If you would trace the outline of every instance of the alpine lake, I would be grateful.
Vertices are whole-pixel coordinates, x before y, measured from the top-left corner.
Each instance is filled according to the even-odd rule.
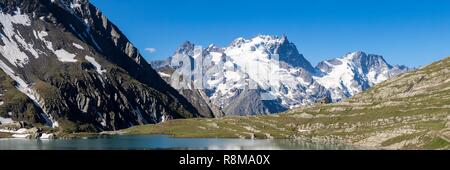
[[[213,138],[176,138],[166,135],[110,135],[108,136],[87,137],[74,139],[35,140],[25,139],[0,139],[0,150],[345,150],[358,149],[353,146],[349,146],[337,144],[329,144],[306,142],[302,142],[294,140],[282,139],[259,140],[253,139],[235,139]]]

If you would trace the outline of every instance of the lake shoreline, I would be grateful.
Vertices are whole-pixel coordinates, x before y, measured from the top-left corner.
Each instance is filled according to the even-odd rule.
[[[241,139],[205,138],[178,138],[168,135],[101,135],[94,137],[83,137],[71,139],[54,139],[52,140],[11,138],[0,139],[0,150],[151,150],[156,149],[161,150],[174,150],[172,149],[189,150],[358,150],[362,149],[340,144],[312,143],[288,139]]]
[[[158,133],[128,133],[122,129],[118,131],[108,131],[97,133],[78,133],[64,134],[58,133],[55,137],[51,139],[29,138],[20,138],[12,137],[12,134],[4,133],[0,133],[0,140],[6,140],[23,139],[31,141],[52,141],[67,140],[90,139],[94,138],[125,137],[155,136],[166,136],[171,139],[180,140],[184,139],[195,140],[205,139],[212,140],[237,140],[260,141],[289,141],[295,143],[305,143],[314,144],[344,146],[352,149],[350,150],[380,150],[380,148],[374,148],[357,145],[347,143],[343,142],[332,141],[322,140],[317,139],[313,140],[310,138],[301,139],[300,137],[294,138],[249,138],[227,137],[220,137],[210,136],[198,137],[190,136],[182,136],[170,134]]]

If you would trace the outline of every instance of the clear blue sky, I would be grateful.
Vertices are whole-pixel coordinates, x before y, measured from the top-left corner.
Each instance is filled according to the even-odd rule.
[[[416,66],[425,65],[450,55],[450,1],[446,0],[269,0],[141,0],[90,0],[99,8],[115,23],[140,50],[148,60],[167,58],[186,40],[205,46],[211,43],[221,46],[225,46],[238,37],[250,38],[258,34],[281,35],[285,34],[314,65],[323,60],[342,56],[348,52],[361,50],[370,53],[383,55],[391,64],[404,64],[410,66]],[[157,50],[152,53],[146,52],[144,48],[153,48]]]

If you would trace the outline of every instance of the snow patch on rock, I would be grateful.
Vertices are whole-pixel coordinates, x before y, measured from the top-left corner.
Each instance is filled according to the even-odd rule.
[[[102,67],[95,59],[95,58],[89,56],[85,56],[85,59],[93,65],[94,65],[95,69],[96,67],[97,74],[98,72],[101,76],[102,74],[107,72],[106,70],[102,69]]]
[[[79,49],[84,50],[83,46],[80,45],[76,43],[72,43],[73,46]]]
[[[4,125],[7,124],[11,124],[15,122],[10,118],[5,118],[0,116],[0,124]]]
[[[22,48],[29,51],[33,55],[38,58],[37,52],[34,49],[30,44],[25,43],[22,36],[15,32],[14,24],[19,25],[30,26],[31,22],[28,15],[22,14],[20,8],[17,8],[15,15],[5,14],[2,10],[0,13],[0,24],[2,25],[4,34],[0,37],[4,45],[0,45],[0,54],[6,58],[11,64],[17,67],[22,67],[28,63],[29,59],[27,54],[23,52]]]
[[[170,75],[162,72],[158,72],[158,74],[162,77],[170,78],[172,76]]]
[[[29,134],[13,134],[12,137],[15,138],[27,138],[31,135]]]
[[[51,134],[44,133],[40,135],[42,136],[38,139],[47,139],[45,140],[49,139],[53,139],[55,135],[50,133]]]
[[[41,31],[37,33],[37,35],[41,41],[43,41],[47,48],[54,53],[59,61],[64,62],[77,62],[76,58],[75,60],[76,55],[69,52],[64,49],[55,50],[52,42],[46,40],[45,37],[48,36],[48,32],[44,31]]]
[[[56,55],[59,61],[64,62],[77,62],[76,58],[75,60],[76,55],[68,52],[66,50],[62,49],[54,51],[55,55]]]

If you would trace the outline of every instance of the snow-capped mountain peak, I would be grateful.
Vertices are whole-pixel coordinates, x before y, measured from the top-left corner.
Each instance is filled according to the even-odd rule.
[[[406,71],[408,69],[395,69],[395,72],[392,66],[388,64],[384,58],[379,55],[369,54],[359,51],[355,52],[349,53],[343,57],[325,61],[319,63],[317,67],[316,67],[320,74],[315,76],[314,79],[326,88],[330,90],[333,100],[338,101],[352,96],[375,85]]]
[[[241,48],[241,45],[247,44],[248,45],[256,46],[263,45],[270,45],[277,44],[281,43],[282,39],[276,36],[264,35],[259,35],[249,39],[247,39],[243,37],[236,38],[229,46],[229,47],[234,48]]]
[[[216,105],[225,110],[230,114],[241,114],[242,108],[238,105],[245,105],[250,108],[243,109],[253,114],[279,112],[291,107],[314,102],[317,96],[327,96],[326,92],[319,84],[315,83],[309,71],[314,71],[314,69],[306,59],[299,53],[294,44],[289,42],[286,36],[281,37],[260,35],[250,39],[238,38],[228,47],[222,48],[212,45],[198,52],[199,47],[190,43],[182,45],[171,58],[171,67],[174,68],[176,73],[184,74],[186,78],[181,81],[177,78],[171,80],[170,84],[178,89],[204,89],[210,100]],[[241,104],[250,96],[257,96],[262,96],[254,101],[246,101],[254,103]],[[198,77],[198,73],[201,73],[201,80],[194,79],[193,82],[187,81],[190,77]],[[238,98],[242,100],[240,104],[236,103]],[[183,65],[177,65],[182,61]]]
[[[195,45],[189,41],[184,42],[180,47],[179,47],[175,53],[175,54],[180,53],[187,53],[193,51]]]
[[[310,62],[306,60],[302,54],[300,54],[297,48],[294,44],[290,42],[286,36],[279,37],[277,36],[259,35],[249,40],[243,38],[239,38],[234,41],[229,47],[225,48],[225,53],[230,56],[235,57],[241,57],[243,58],[248,57],[252,57],[256,59],[263,60],[277,60],[283,63],[280,63],[282,67],[287,68],[289,64],[289,66],[297,67],[301,67],[306,70],[313,71],[314,69],[310,63]]]

